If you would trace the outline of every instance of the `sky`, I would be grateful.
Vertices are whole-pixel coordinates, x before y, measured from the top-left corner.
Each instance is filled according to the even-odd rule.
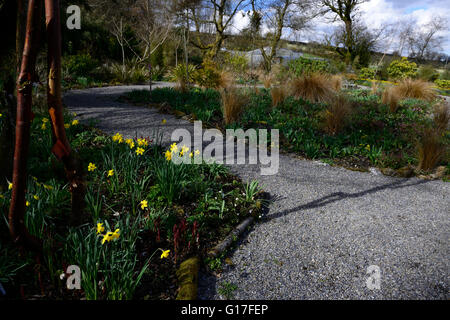
[[[377,28],[384,24],[413,19],[417,19],[418,25],[423,25],[429,22],[433,16],[440,15],[447,18],[449,22],[447,30],[441,34],[446,39],[440,51],[450,55],[450,0],[427,0],[423,1],[413,0],[371,0],[360,5],[360,11],[362,19],[369,28]],[[313,23],[314,27],[312,30],[301,34],[289,35],[289,38],[301,41],[322,41],[325,34],[330,34],[334,28],[329,21],[322,18],[318,18]],[[234,32],[243,28],[248,24],[249,19],[240,12],[236,16],[234,20]]]

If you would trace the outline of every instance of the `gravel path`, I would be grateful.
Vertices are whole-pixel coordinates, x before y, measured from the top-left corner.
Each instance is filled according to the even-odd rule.
[[[450,184],[439,181],[428,181],[415,178],[405,179],[388,177],[374,173],[363,173],[280,155],[280,172],[274,176],[261,176],[258,165],[232,166],[232,170],[246,180],[259,180],[265,190],[273,196],[273,202],[267,215],[249,231],[230,255],[232,265],[226,265],[223,273],[219,277],[201,274],[199,295],[201,299],[223,299],[221,287],[227,282],[238,286],[232,295],[236,299],[450,299],[449,287]],[[65,94],[64,101],[82,120],[97,119],[99,128],[109,133],[120,132],[127,136],[151,136],[157,126],[164,134],[163,143],[169,143],[170,131],[181,126],[191,129],[192,123],[167,115],[162,115],[155,110],[123,104],[114,100],[126,91],[147,87],[114,87],[71,91]],[[381,272],[381,289],[367,289],[367,267],[377,265]],[[162,118],[167,120],[166,125],[161,125]]]

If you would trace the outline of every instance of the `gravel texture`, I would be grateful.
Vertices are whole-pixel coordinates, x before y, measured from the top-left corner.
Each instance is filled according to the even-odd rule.
[[[261,176],[258,165],[232,166],[232,170],[246,180],[258,180],[273,199],[269,212],[240,240],[230,256],[232,264],[226,264],[221,275],[200,274],[199,299],[225,299],[220,294],[222,285],[227,282],[238,285],[233,294],[234,299],[450,299],[449,287],[450,184],[440,181],[394,178],[381,175],[375,170],[365,173],[329,166],[319,162],[301,160],[287,155],[280,155],[280,172],[273,176]],[[65,104],[83,120],[94,119],[100,120],[96,126],[108,133],[120,132],[127,136],[151,136],[156,126],[164,133],[163,143],[169,143],[171,130],[181,127],[191,128],[193,124],[169,115],[162,115],[155,110],[118,103],[115,98],[127,91],[147,87],[129,86],[69,91],[64,97]],[[367,268],[372,265],[378,265],[381,271],[381,288],[373,290],[367,288]],[[167,120],[166,125],[161,125],[162,118]]]

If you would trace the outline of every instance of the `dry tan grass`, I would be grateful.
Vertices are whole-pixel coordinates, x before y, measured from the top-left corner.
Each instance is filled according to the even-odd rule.
[[[236,87],[228,87],[220,91],[221,95],[222,105],[224,120],[225,124],[229,124],[237,121],[242,113],[243,106],[247,104],[248,100],[248,96],[239,91]]]
[[[434,128],[430,129],[425,130],[422,138],[419,143],[418,148],[419,164],[417,169],[427,171],[434,169],[444,157],[446,153],[446,149],[445,145],[441,141],[441,136],[438,130]]]
[[[352,108],[351,104],[347,98],[344,94],[336,94],[334,98],[330,100],[329,104],[325,112],[323,120],[323,125],[325,132],[331,135],[334,135],[340,132],[348,123],[348,119],[352,112]]]
[[[398,92],[396,87],[386,87],[382,95],[382,103],[389,105],[389,108],[392,113],[395,113],[398,109],[401,98],[400,94]]]
[[[371,94],[376,95],[380,94],[379,93],[379,84],[377,82],[373,81],[371,85]]]
[[[313,102],[325,102],[329,100],[329,98],[333,96],[333,90],[331,87],[330,82],[328,76],[323,74],[317,73],[312,73],[314,74],[305,75],[301,77],[293,79],[290,84],[291,93],[296,99],[301,98]]]
[[[433,118],[436,130],[441,134],[447,130],[449,124],[450,118],[450,112],[449,107],[447,104],[441,103],[437,105],[436,105],[434,109]]]
[[[396,86],[396,90],[398,94],[402,99],[407,98],[412,98],[424,100],[428,101],[432,101],[436,98],[436,94],[432,87],[431,83],[418,79],[404,79]]]
[[[329,78],[330,83],[331,87],[334,91],[339,92],[342,88],[343,80],[342,76],[338,75],[334,75]]]
[[[271,87],[273,82],[274,82],[274,78],[273,74],[269,73],[269,74],[263,72],[259,72],[259,79],[263,84],[264,88],[268,89]]]
[[[218,88],[228,88],[232,86],[234,82],[234,78],[232,74],[230,72],[226,71],[221,71],[218,83]]]
[[[285,100],[287,96],[286,89],[283,87],[275,87],[271,89],[272,102],[272,106],[274,107],[279,105],[280,104]]]

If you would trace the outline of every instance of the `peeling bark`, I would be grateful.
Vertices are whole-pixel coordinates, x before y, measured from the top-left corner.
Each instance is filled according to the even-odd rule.
[[[42,11],[42,0],[30,0],[28,8],[26,33],[25,42],[19,77],[17,83],[17,106],[16,129],[16,136],[13,169],[13,183],[12,196],[9,214],[9,223],[10,233],[15,243],[31,250],[42,252],[42,242],[38,239],[30,234],[25,225],[25,217],[26,203],[25,196],[27,185],[27,164],[30,139],[30,129],[32,118],[32,80],[34,77],[37,52],[39,45],[39,36]]]
[[[67,138],[64,123],[61,93],[61,36],[59,0],[45,0],[46,23],[48,47],[48,81],[47,94],[49,113],[51,119],[54,145],[52,151],[57,158],[63,162],[69,183],[70,191],[72,195],[72,224],[79,224],[84,207],[85,189],[86,191],[82,164],[77,154],[71,148]]]

